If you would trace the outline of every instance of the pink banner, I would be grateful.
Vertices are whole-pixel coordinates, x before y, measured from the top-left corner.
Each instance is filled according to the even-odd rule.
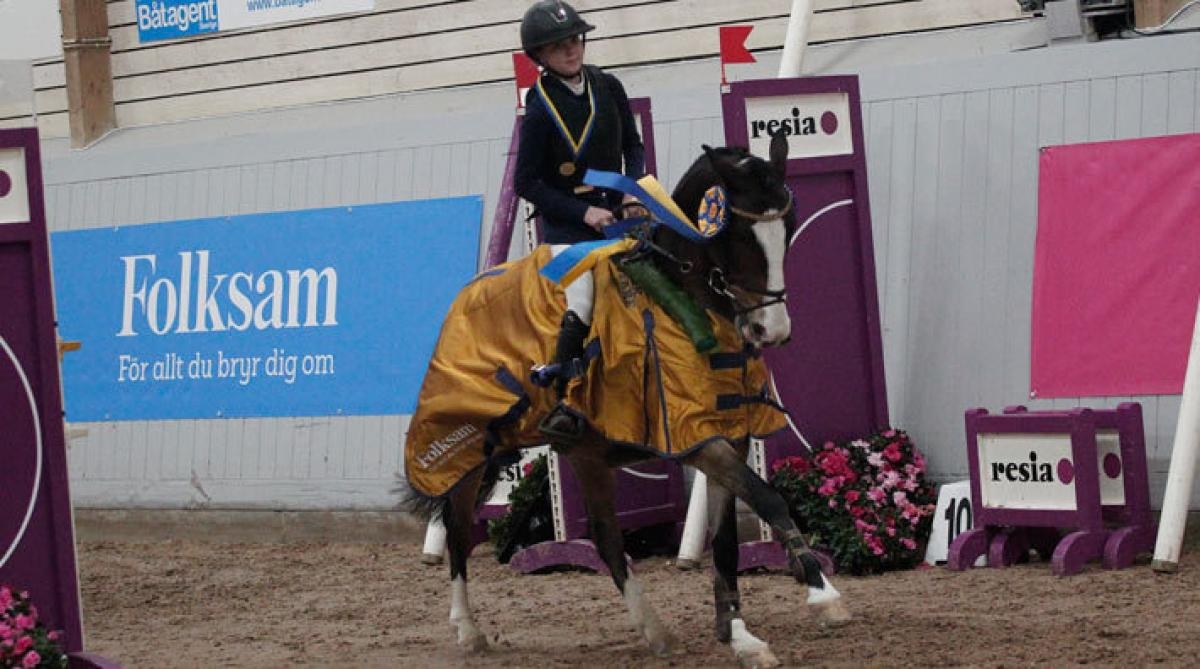
[[[1200,133],[1143,139],[1044,148],[1040,158],[1038,226],[1033,283],[1031,397],[1058,397],[1175,394],[1181,393],[1200,286]]]

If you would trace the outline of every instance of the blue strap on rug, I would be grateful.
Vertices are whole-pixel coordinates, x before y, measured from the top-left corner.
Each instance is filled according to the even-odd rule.
[[[597,249],[621,242],[621,238],[576,243],[564,250],[548,262],[540,271],[542,275],[557,283],[561,283],[564,276],[587,256]]]

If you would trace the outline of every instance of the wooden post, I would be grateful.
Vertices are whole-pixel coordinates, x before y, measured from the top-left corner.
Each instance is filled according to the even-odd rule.
[[[110,50],[111,42],[108,32],[108,21],[105,0],[60,0],[66,85],[72,146],[76,148],[86,147],[115,127],[115,121]]]
[[[1138,29],[1159,26],[1189,0],[1134,0],[1135,25]]]

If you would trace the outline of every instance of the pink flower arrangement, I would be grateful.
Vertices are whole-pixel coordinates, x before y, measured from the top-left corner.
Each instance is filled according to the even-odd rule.
[[[812,536],[812,543],[829,551],[840,569],[853,573],[869,573],[914,566],[922,559],[920,547],[928,537],[936,500],[933,487],[925,481],[925,459],[903,430],[886,429],[866,439],[853,440],[843,445],[828,442],[808,456],[791,456],[774,461],[769,481],[789,502],[793,516],[804,531]]]
[[[0,669],[62,668],[67,666],[68,658],[57,646],[60,636],[58,632],[48,631],[38,621],[37,608],[31,603],[28,592],[14,590],[8,585],[0,585]]]

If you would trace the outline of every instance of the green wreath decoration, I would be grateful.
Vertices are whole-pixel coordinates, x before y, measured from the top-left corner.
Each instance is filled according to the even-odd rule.
[[[504,515],[488,522],[487,531],[498,561],[506,565],[515,553],[524,547],[553,539],[553,522],[549,494],[548,457],[541,454],[529,465],[528,469],[510,493],[508,509]]]

